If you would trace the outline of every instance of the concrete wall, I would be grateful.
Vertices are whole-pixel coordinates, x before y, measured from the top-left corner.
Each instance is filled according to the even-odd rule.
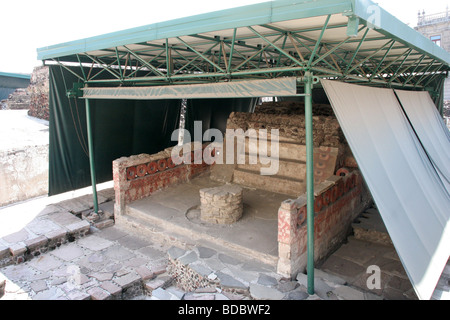
[[[42,145],[38,146],[31,146],[15,150],[0,151],[0,206],[7,205],[16,202],[43,195],[48,194],[48,145]]]

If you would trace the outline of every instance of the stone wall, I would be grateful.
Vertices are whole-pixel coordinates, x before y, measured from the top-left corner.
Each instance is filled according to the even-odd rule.
[[[245,131],[249,129],[266,129],[269,131],[272,129],[279,129],[280,139],[281,142],[296,142],[306,146],[305,123],[305,116],[300,114],[284,114],[258,113],[257,109],[254,113],[232,113],[228,120],[227,129],[237,129],[241,128]],[[339,148],[346,142],[336,117],[326,116],[313,116],[313,127],[314,147],[334,147]]]
[[[257,163],[252,165],[249,157],[261,155],[260,141],[248,136],[242,146],[238,142],[233,153],[245,156],[245,163],[238,163],[237,158],[233,164],[216,165],[211,175],[212,179],[222,182],[232,182],[260,189],[283,194],[293,197],[298,197],[306,191],[306,142],[304,105],[299,102],[288,102],[266,103],[256,107],[255,113],[231,113],[227,123],[227,129],[235,131],[241,128],[243,132],[255,131],[257,135],[263,130],[267,130],[269,141],[266,154],[270,156],[272,143],[277,144],[278,154],[278,171],[274,174],[262,175],[261,170],[270,167],[268,163],[263,164],[260,156]],[[356,163],[337,120],[330,105],[316,104],[313,108],[314,112],[313,117],[314,167],[315,183],[320,183],[334,174],[340,168],[344,166],[351,167],[357,167]],[[272,129],[277,129],[279,133],[278,142],[270,142],[270,134]],[[225,137],[226,140],[236,139],[230,135]],[[226,147],[223,154],[225,160],[227,151]]]
[[[154,155],[143,154],[129,157],[123,157],[113,161],[113,175],[115,195],[115,204],[114,209],[115,215],[121,215],[125,214],[125,206],[129,203],[149,196],[154,192],[172,185],[184,182],[202,173],[208,172],[210,166],[204,162],[203,155],[205,145],[199,148],[193,144],[189,144],[185,149],[191,150],[191,153],[185,153],[181,156],[186,160],[188,155],[192,161],[189,160],[178,165],[173,162],[171,155],[173,148],[169,148]],[[200,158],[200,164],[196,160]]]
[[[314,259],[316,264],[326,259],[328,255],[341,245],[348,235],[351,229],[351,224],[357,216],[371,205],[372,198],[358,169],[356,169],[351,171],[345,176],[334,176],[315,187],[314,246]],[[292,200],[287,200],[281,204],[278,214],[278,248],[279,256],[277,272],[290,278],[300,272],[304,272],[307,264],[307,233],[306,218],[307,212],[306,193],[299,198]]]
[[[48,192],[48,145],[43,145],[39,146],[28,146],[22,149],[10,150],[0,152],[0,186],[0,206],[2,206],[39,196],[44,195]]]

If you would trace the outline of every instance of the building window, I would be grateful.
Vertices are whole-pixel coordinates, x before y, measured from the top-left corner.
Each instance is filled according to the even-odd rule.
[[[435,43],[436,45],[441,46],[441,36],[439,35],[435,36],[432,36],[430,37],[431,41]]]

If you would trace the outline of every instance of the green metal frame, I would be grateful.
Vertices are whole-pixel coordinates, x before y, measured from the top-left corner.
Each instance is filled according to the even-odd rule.
[[[86,99],[85,102],[86,113],[87,131],[88,140],[89,156],[90,167],[91,175],[91,179],[93,191],[93,200],[95,214],[99,212],[97,192],[97,188],[95,168],[94,150],[93,137],[92,123],[91,118],[91,109],[89,99]]]
[[[314,168],[313,166],[314,162],[313,149],[314,151],[313,136],[313,124],[312,117],[313,113],[312,100],[313,76],[311,72],[307,71],[304,78],[305,86],[305,120],[306,142],[306,154],[307,158],[306,163],[307,175],[306,173],[307,191],[307,267],[308,287],[307,289],[309,294],[314,294]]]
[[[449,66],[426,54],[404,46],[402,43],[387,36],[368,37],[370,30],[366,25],[360,24],[357,38],[348,37],[339,42],[327,42],[322,39],[329,29],[347,28],[347,25],[329,25],[330,15],[324,17],[324,24],[322,28],[310,28],[306,30],[291,31],[263,25],[269,32],[263,33],[250,26],[246,28],[252,32],[252,36],[239,37],[237,27],[232,30],[232,38],[209,37],[201,35],[190,35],[191,42],[176,36],[176,44],[169,44],[173,39],[164,38],[165,44],[143,44],[139,50],[132,50],[126,45],[106,50],[104,54],[95,56],[89,53],[77,53],[75,62],[70,59],[53,58],[49,60],[61,65],[78,78],[82,82],[86,84],[115,86],[152,85],[159,85],[214,82],[236,80],[270,78],[288,76],[303,76],[305,71],[310,70],[320,77],[332,77],[338,80],[366,83],[389,87],[423,88],[420,83],[424,77],[428,77],[430,70],[434,74],[447,74]],[[383,40],[385,44],[369,52],[361,49],[364,43]],[[321,30],[318,39],[311,39],[304,34]],[[261,40],[262,44],[256,46],[247,44],[256,39]],[[107,72],[111,76],[106,79],[98,79],[99,75]],[[345,48],[345,45],[356,45],[356,49]],[[90,73],[83,72],[88,65],[91,69]],[[80,67],[74,69],[74,63]],[[399,49],[404,52],[399,54]]]

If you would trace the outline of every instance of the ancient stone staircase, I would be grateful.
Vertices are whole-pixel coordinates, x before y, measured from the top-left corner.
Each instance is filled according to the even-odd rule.
[[[269,141],[267,145],[267,156],[261,156],[261,150],[257,150],[258,141],[253,141],[247,138],[240,154],[246,161],[237,162],[233,170],[232,182],[251,187],[272,192],[284,194],[294,197],[298,197],[306,191],[306,145],[297,142],[284,140],[278,143],[278,166],[274,166],[275,156],[270,154],[271,146]],[[338,148],[314,148],[315,157],[314,161],[315,173],[315,182],[319,183],[323,181],[334,174],[336,166],[338,152]],[[276,174],[270,174],[266,175],[262,174],[262,169],[268,170],[271,166],[275,169]]]
[[[379,212],[374,206],[360,215],[356,221],[352,225],[354,233],[354,238],[361,240],[389,246],[394,246]],[[450,300],[450,258],[445,267],[434,292],[430,300]]]

